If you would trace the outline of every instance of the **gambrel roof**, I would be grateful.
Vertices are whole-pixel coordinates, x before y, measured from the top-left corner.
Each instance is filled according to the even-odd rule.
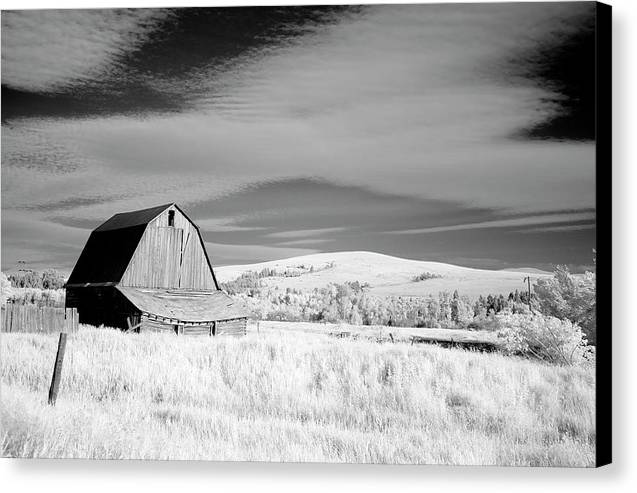
[[[67,286],[84,286],[88,285],[99,286],[115,285],[120,282],[149,223],[155,219],[167,209],[173,207],[183,214],[198,231],[199,229],[177,205],[172,203],[151,208],[116,214],[96,228],[91,234],[67,282]],[[217,283],[201,237],[200,241],[215,283]]]

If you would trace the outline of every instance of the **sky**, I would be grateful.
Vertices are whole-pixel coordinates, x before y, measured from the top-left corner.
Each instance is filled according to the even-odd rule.
[[[101,10],[2,11],[2,270],[52,267],[70,272],[92,230],[115,213],[175,202],[199,225],[213,265],[249,263],[320,252],[362,250],[488,269],[569,265],[578,270],[592,263],[595,235],[594,3],[555,3],[399,5]]]

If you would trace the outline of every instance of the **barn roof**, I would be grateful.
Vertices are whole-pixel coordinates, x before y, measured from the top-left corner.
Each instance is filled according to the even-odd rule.
[[[167,209],[173,207],[181,212],[188,221],[198,230],[198,226],[174,202],[150,208],[116,214],[96,228],[91,234],[67,282],[67,286],[88,286],[113,285],[120,282],[149,223]],[[203,244],[203,239],[200,237],[206,260],[218,290],[218,285],[207,253]]]
[[[146,224],[126,228],[100,231],[96,230],[92,232],[68,280],[67,285],[103,283],[111,282],[115,283],[120,281],[134,253],[136,248],[144,233]]]
[[[117,285],[117,289],[142,312],[165,318],[174,319],[184,322],[206,322],[248,317],[248,314],[244,307],[222,291],[193,291],[170,289],[157,289],[125,287]]]
[[[175,204],[172,203],[145,209],[116,214],[98,227],[94,232],[113,231],[111,230],[121,229],[138,226],[146,225],[165,210]]]
[[[166,204],[146,209],[116,214],[102,224],[92,232],[68,280],[66,285],[115,283],[120,281],[131,259],[148,223],[173,204]]]

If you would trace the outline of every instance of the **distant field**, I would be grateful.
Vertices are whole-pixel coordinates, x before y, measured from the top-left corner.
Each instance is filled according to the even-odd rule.
[[[261,321],[248,323],[248,331],[277,336],[282,333],[302,333],[327,335],[384,342],[402,342],[411,344],[414,338],[423,341],[434,343],[458,343],[472,348],[475,343],[489,344],[495,348],[499,342],[496,334],[492,331],[433,328],[411,328],[376,325],[355,325],[343,323],[322,323],[275,321]]]
[[[109,458],[248,460],[515,465],[593,466],[594,462],[594,372],[587,368],[562,368],[504,356],[428,346],[357,341],[287,330],[252,333],[241,339],[216,339],[153,334],[129,335],[112,330],[85,329],[70,337],[57,406],[45,405],[56,346],[56,335],[4,334],[0,337],[1,421],[0,442],[3,456]]]
[[[311,289],[325,286],[330,283],[357,282],[370,284],[370,293],[382,296],[421,296],[436,295],[443,290],[451,292],[458,290],[460,294],[472,297],[489,294],[501,294],[506,295],[517,290],[523,291],[526,286],[523,280],[529,273],[524,270],[488,270],[467,268],[448,264],[404,259],[371,252],[337,252],[310,255],[256,264],[218,267],[214,270],[219,281],[224,282],[235,279],[243,273],[249,271],[258,272],[265,268],[275,269],[282,271],[303,265],[307,267],[314,266],[316,272],[303,274],[297,277],[280,277],[264,279],[264,283],[280,288]],[[442,277],[416,282],[412,280],[425,271]],[[531,269],[531,278],[551,277],[551,273]],[[325,269],[333,261],[333,267]]]

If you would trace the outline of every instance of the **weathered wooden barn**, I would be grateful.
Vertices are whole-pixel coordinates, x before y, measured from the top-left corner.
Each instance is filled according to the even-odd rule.
[[[77,307],[80,323],[117,327],[125,330],[146,331],[172,331],[179,334],[245,335],[247,320],[247,311],[220,289],[206,251],[199,229],[175,203],[115,215],[92,232],[66,284],[66,307]]]

